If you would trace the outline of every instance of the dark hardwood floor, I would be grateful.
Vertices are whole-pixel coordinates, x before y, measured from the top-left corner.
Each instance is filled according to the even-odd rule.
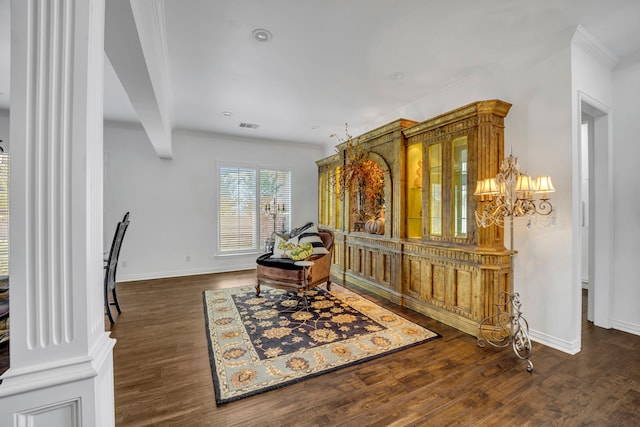
[[[534,343],[533,353],[534,373],[528,373],[523,362],[516,358],[511,349],[478,348],[474,338],[424,316],[369,295],[365,295],[397,313],[441,334],[443,338],[365,363],[343,369],[276,390],[219,406],[215,404],[205,330],[201,291],[256,283],[253,271],[134,282],[118,285],[119,300],[124,311],[117,319],[111,334],[117,341],[114,352],[116,426],[363,426],[484,426],[488,425],[635,426],[640,425],[640,337],[615,330],[605,330],[584,322],[582,351],[574,356]]]

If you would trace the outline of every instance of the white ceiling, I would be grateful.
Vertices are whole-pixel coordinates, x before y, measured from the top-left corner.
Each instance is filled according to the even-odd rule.
[[[538,55],[549,55],[550,50],[566,48],[577,26],[581,25],[622,60],[640,55],[640,0],[353,0],[135,0],[154,9],[156,14],[139,14],[135,21],[139,29],[149,24],[146,19],[155,19],[161,30],[160,64],[165,64],[162,98],[166,108],[165,120],[173,130],[188,130],[308,143],[335,144],[328,134],[342,131],[346,121],[351,129],[366,128],[368,123],[500,61],[530,60]],[[107,60],[105,76],[105,119],[136,123],[136,113]],[[9,0],[0,0],[0,107],[8,108],[9,81],[8,74]],[[266,27],[273,35],[271,42],[259,42],[252,38],[252,30]],[[259,124],[259,129],[240,128],[239,122]],[[150,49],[142,43],[145,59]],[[151,80],[158,74],[150,67]],[[114,66],[120,76],[123,65]],[[107,18],[107,25],[119,26]],[[403,79],[392,78],[401,72]]]

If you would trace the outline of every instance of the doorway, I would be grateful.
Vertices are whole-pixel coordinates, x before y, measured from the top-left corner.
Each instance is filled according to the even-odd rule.
[[[610,310],[612,282],[612,241],[613,231],[612,220],[613,216],[611,162],[609,115],[606,108],[582,94],[581,99],[581,122],[579,135],[580,183],[580,198],[578,218],[573,218],[580,223],[580,252],[579,256],[580,272],[580,298],[585,318],[582,322],[582,327],[593,325],[611,329],[611,315]]]
[[[590,290],[589,269],[591,264],[590,260],[592,256],[589,228],[590,194],[589,173],[593,166],[589,164],[592,157],[593,142],[594,119],[590,114],[584,113],[584,108],[581,119],[580,138],[580,195],[581,199],[580,208],[581,258],[581,270],[580,275],[582,287],[582,328],[583,330],[593,322],[593,300],[594,292]]]

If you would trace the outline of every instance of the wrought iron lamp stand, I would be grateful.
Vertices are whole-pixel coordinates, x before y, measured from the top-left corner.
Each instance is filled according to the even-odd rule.
[[[513,218],[510,218],[510,229],[511,233],[510,242],[510,293],[502,292],[500,296],[505,298],[505,302],[496,304],[497,313],[486,317],[478,325],[477,343],[479,347],[484,347],[486,343],[494,347],[501,348],[507,347],[511,345],[516,356],[527,363],[527,371],[532,372],[534,368],[530,358],[532,351],[532,345],[529,336],[529,330],[528,323],[522,314],[521,305],[518,292],[513,292],[514,270],[514,262],[515,252],[513,248]]]
[[[516,356],[527,363],[527,372],[533,372],[533,364],[530,359],[532,348],[528,324],[522,313],[519,295],[514,289],[514,218],[526,218],[528,227],[535,215],[549,216],[554,210],[546,194],[555,191],[549,176],[538,177],[534,182],[526,173],[521,171],[517,158],[510,154],[501,164],[500,171],[495,178],[479,180],[474,194],[480,197],[476,218],[477,224],[482,227],[494,225],[501,227],[507,222],[510,230],[510,285],[509,292],[503,292],[499,295],[505,302],[496,304],[497,312],[481,320],[478,326],[477,344],[482,348],[486,344],[502,348],[511,345]],[[534,194],[542,194],[541,199],[535,200]]]

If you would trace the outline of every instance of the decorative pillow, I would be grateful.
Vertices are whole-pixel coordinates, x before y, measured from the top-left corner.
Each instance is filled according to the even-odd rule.
[[[313,254],[313,246],[309,243],[302,243],[297,246],[291,250],[289,255],[292,260],[297,261],[305,260]]]
[[[272,258],[289,258],[290,251],[298,245],[298,239],[299,238],[295,237],[289,240],[284,239],[278,235],[276,235],[274,245]]]
[[[298,244],[300,245],[304,243],[310,243],[313,248],[313,255],[319,255],[328,254],[329,252],[326,248],[319,234],[318,229],[316,225],[312,223],[309,223],[302,227],[301,226],[301,230],[297,237],[298,239]]]
[[[310,227],[314,225],[314,223],[312,222],[307,222],[306,224],[300,227],[292,229],[289,234],[290,234],[290,238],[296,237],[297,236],[303,232],[305,230]]]
[[[290,233],[284,232],[274,232],[272,236],[273,239],[275,235],[276,236],[280,236],[282,239],[286,240],[288,240],[292,237],[296,237],[294,236],[290,236]]]

